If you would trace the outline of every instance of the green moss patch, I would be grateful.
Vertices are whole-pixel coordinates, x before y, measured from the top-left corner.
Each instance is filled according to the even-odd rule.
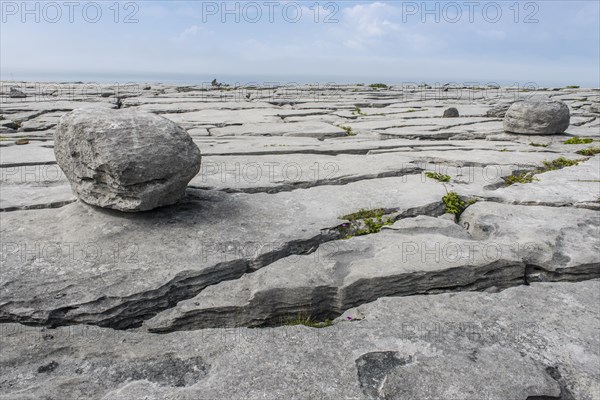
[[[588,144],[593,142],[593,139],[589,138],[585,138],[573,137],[563,142],[565,144]]]

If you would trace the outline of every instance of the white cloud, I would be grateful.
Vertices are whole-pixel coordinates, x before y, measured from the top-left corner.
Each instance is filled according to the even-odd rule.
[[[207,31],[204,27],[201,27],[197,25],[193,25],[185,29],[177,36],[172,39],[175,41],[180,42],[185,41],[185,40],[196,36],[201,33],[204,34],[211,36],[215,33],[211,31]]]
[[[399,30],[399,25],[391,22],[388,18],[397,14],[399,10],[396,8],[380,2],[377,2],[364,5],[360,4],[343,10],[344,20],[344,24],[354,27],[356,33],[368,37],[380,37],[390,32]]]

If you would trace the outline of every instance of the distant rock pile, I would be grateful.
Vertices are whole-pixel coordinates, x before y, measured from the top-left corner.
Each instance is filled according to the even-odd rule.
[[[121,110],[76,109],[62,117],[55,132],[55,154],[58,163],[69,180],[73,191],[84,202],[96,206],[130,212],[150,210],[162,206],[173,204],[183,197],[188,183],[199,171],[201,160],[200,151],[186,131],[171,121],[158,115],[135,111]]]
[[[540,97],[513,103],[506,112],[503,123],[504,130],[511,133],[540,135],[557,134],[565,132],[570,123],[570,112],[568,107],[564,102],[544,97]]]

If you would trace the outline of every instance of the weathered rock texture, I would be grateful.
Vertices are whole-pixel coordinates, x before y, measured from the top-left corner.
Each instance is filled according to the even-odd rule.
[[[599,89],[538,89],[571,108],[571,127],[562,135],[524,135],[504,132],[501,118],[508,105],[533,93],[515,88],[500,88],[495,98],[479,90],[443,92],[424,86],[417,90],[393,87],[381,91],[357,84],[328,89],[306,85],[291,93],[284,87],[222,90],[157,84],[129,93],[106,84],[91,98],[83,84],[58,85],[49,101],[35,101],[35,85],[19,85],[28,97],[10,99],[10,83],[2,93],[0,154],[0,400],[58,399],[73,400],[322,399],[600,400],[599,320],[600,232],[600,155],[593,155],[598,143],[564,144],[572,136],[599,139]],[[189,181],[185,197],[175,205],[133,214],[98,208],[77,201],[53,151],[65,144],[53,141],[61,116],[80,107],[90,110],[70,115],[108,115],[97,124],[105,130],[129,124],[114,115],[143,115],[147,125],[174,127],[153,112],[185,128],[202,150],[202,169]],[[176,139],[133,129],[136,134],[114,138],[121,159],[150,163],[155,171],[171,171],[177,165],[166,161],[160,146]],[[452,190],[466,202],[462,215],[448,214],[442,198]],[[107,166],[80,166],[83,184],[110,186],[93,174]],[[562,169],[538,172],[560,156],[578,162]],[[535,180],[506,186],[505,178],[535,170]],[[149,160],[125,154],[130,146],[157,156]],[[441,118],[448,106],[461,110],[457,118]],[[90,160],[100,151],[89,142]],[[134,167],[115,163],[122,174]],[[26,146],[13,145],[21,137],[30,141]],[[369,222],[357,216],[375,215]]]
[[[447,109],[446,109],[443,114],[443,118],[455,118],[459,117],[459,112],[455,107],[451,107]]]
[[[512,104],[505,114],[503,126],[506,132],[522,134],[542,135],[553,134],[559,134],[565,132],[570,123],[570,112],[568,107],[564,102],[543,97],[539,97],[519,102]]]
[[[75,194],[83,201],[92,205],[124,211],[144,211],[175,203],[183,197],[188,183],[199,171],[201,159],[200,150],[184,130],[168,119],[152,114],[128,110],[100,110],[78,109],[61,117],[55,133],[55,153],[57,161],[67,177]]]

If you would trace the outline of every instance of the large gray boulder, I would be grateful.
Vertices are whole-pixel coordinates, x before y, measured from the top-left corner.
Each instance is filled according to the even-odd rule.
[[[535,98],[513,103],[507,111],[504,117],[503,126],[506,132],[522,134],[533,134],[537,135],[552,134],[559,134],[565,132],[570,123],[570,112],[568,107],[564,102],[544,97]]]
[[[200,151],[185,130],[166,118],[153,114],[127,110],[77,109],[61,117],[54,136],[55,142],[54,152],[59,165],[69,180],[73,191],[81,200],[91,205],[131,212],[148,210],[175,203],[184,195],[188,182],[199,172],[201,160]]]

